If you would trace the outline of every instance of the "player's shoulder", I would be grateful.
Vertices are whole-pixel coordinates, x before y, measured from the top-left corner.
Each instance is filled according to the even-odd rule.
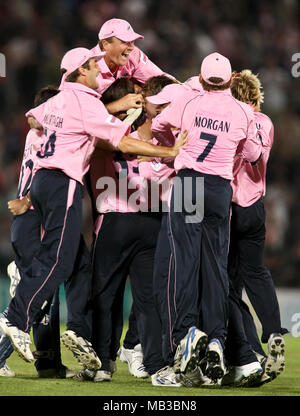
[[[134,48],[132,52],[130,54],[128,62],[129,64],[135,66],[133,67],[137,67],[141,62],[146,64],[149,59],[145,53],[140,49],[136,46],[134,46]]]
[[[255,112],[253,107],[251,105],[238,100],[232,96],[231,95],[234,105],[235,103],[236,109],[240,109],[241,112],[244,113],[248,120],[254,120],[255,116]]]
[[[269,116],[261,112],[255,112],[255,119],[256,123],[261,125],[265,130],[271,130],[273,127],[273,123]]]

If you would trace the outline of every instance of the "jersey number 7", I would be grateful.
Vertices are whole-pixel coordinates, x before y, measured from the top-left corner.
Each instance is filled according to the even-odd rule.
[[[203,152],[198,156],[197,161],[198,162],[203,162],[204,160],[210,152],[214,145],[218,136],[207,133],[201,132],[200,137],[200,139],[209,141]]]

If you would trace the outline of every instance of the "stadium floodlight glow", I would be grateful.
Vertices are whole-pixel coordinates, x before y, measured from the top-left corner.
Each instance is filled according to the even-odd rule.
[[[6,77],[6,59],[4,54],[0,53],[0,77]]]
[[[291,72],[293,77],[298,78],[300,75],[300,53],[294,53],[292,56],[292,62],[296,62],[292,67]]]

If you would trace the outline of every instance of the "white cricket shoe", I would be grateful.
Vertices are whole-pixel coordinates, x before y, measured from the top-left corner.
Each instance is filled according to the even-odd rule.
[[[195,369],[198,363],[199,359],[199,355],[200,351],[206,347],[207,341],[207,334],[201,331],[194,326],[190,328],[187,334],[180,342],[179,346],[179,350],[175,355],[174,362],[176,362],[175,366],[175,370],[178,371],[178,366],[177,362],[179,357],[182,353],[180,364],[180,372],[182,373],[189,372]]]
[[[147,373],[143,364],[143,354],[141,344],[137,344],[134,348],[135,349],[126,349],[123,347],[120,348],[118,355],[120,360],[123,362],[128,364],[128,369],[130,373],[131,374],[136,377],[141,378],[145,378],[149,377],[149,374]]]
[[[101,370],[97,370],[93,380],[95,382],[108,382],[112,381],[112,375],[110,371]]]
[[[0,368],[0,376],[5,377],[15,377],[15,375],[16,375],[14,371],[9,368],[7,364],[3,364],[5,365]]]
[[[265,364],[265,372],[272,380],[282,373],[284,369],[285,365],[285,359],[284,355],[285,351],[285,342],[281,334],[274,333],[270,335],[268,342],[268,355]]]
[[[176,376],[172,367],[168,366],[166,366],[155,373],[155,374],[151,375],[151,379],[153,387],[154,386],[177,387],[181,387],[182,385],[181,383],[176,380]]]
[[[242,386],[246,384],[249,386],[252,384],[256,384],[261,378],[263,370],[259,362],[255,360],[255,362],[240,366],[231,366],[227,374],[222,378],[221,385],[229,385]]]
[[[214,381],[216,381],[224,376],[226,369],[224,361],[224,357],[222,345],[218,339],[214,338],[208,344],[205,354],[205,356],[201,362],[201,368],[205,376]]]
[[[10,287],[9,291],[12,298],[15,296],[16,288],[18,285],[21,279],[21,277],[18,269],[14,260],[7,266],[7,273],[11,280]]]
[[[31,362],[35,360],[29,346],[31,345],[30,335],[14,326],[9,322],[7,318],[3,317],[0,320],[0,327],[3,332],[11,341],[13,347],[20,357],[27,362]]]
[[[61,335],[61,339],[64,346],[72,352],[79,364],[86,368],[90,370],[99,370],[101,367],[101,361],[92,347],[91,343],[82,337],[77,336],[73,330],[67,330]]]

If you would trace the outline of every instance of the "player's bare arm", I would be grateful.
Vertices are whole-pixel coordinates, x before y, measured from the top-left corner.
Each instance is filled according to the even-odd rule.
[[[185,131],[177,141],[173,147],[159,146],[154,145],[148,142],[137,140],[129,136],[123,136],[123,137],[118,146],[118,149],[124,153],[133,154],[137,154],[142,156],[163,157],[176,157],[179,152],[180,148],[184,146],[186,142],[187,138],[187,131]]]
[[[131,108],[139,108],[143,106],[143,101],[144,103],[143,96],[140,94],[130,93],[121,98],[120,99],[107,104],[105,106],[107,110],[110,114],[115,114],[119,112],[124,112]]]

